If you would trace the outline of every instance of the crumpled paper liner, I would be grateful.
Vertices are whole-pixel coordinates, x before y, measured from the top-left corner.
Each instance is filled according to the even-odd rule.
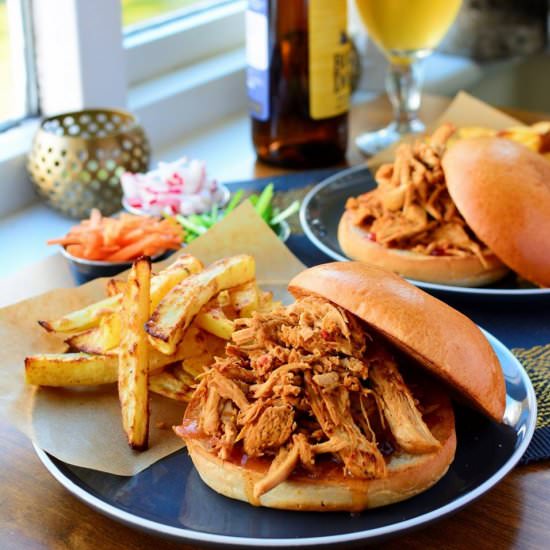
[[[524,126],[524,124],[506,114],[470,95],[465,92],[459,92],[453,101],[441,116],[433,123],[428,125],[427,132],[431,132],[444,123],[449,122],[462,127],[470,126],[490,128],[496,130],[502,130],[512,126]],[[369,158],[366,164],[371,168],[376,167],[383,163],[392,162],[394,158],[395,150],[400,143],[396,143],[390,147]],[[403,141],[411,142],[418,138],[418,134],[405,137]]]
[[[32,354],[64,351],[63,338],[46,332],[38,325],[37,320],[55,318],[105,297],[105,280],[96,280],[77,288],[56,289],[0,310],[0,413],[16,425],[44,450],[67,463],[119,475],[133,475],[183,446],[183,441],[172,433],[171,426],[179,424],[183,415],[185,404],[154,395],[151,396],[150,447],[146,452],[136,452],[129,449],[122,427],[116,385],[72,389],[56,388],[31,388],[24,384],[24,357]],[[227,217],[182,251],[196,256],[206,265],[220,258],[243,253],[251,254],[255,258],[258,284],[265,290],[272,290],[278,299],[290,300],[286,287],[288,280],[305,268],[291,253],[257,214],[247,201]],[[30,271],[24,282],[30,295],[33,291],[33,273],[41,290],[57,283],[56,272],[66,282],[66,274],[58,256],[52,256]],[[155,271],[175,260],[176,254],[162,263],[156,264]],[[41,277],[41,272],[55,275],[48,280]]]

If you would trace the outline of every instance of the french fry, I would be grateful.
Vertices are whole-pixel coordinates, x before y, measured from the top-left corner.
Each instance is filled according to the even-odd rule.
[[[83,353],[67,353],[65,354],[40,354],[25,358],[25,377],[28,384],[48,386],[75,386],[103,384],[117,381],[118,361],[117,356],[90,355]]]
[[[218,294],[207,304],[200,310],[195,319],[197,326],[214,335],[225,340],[230,340],[234,329],[234,319],[241,317],[250,317],[258,308],[259,303],[258,298],[258,289],[255,280],[249,282],[239,286],[231,288]]]
[[[164,371],[150,377],[149,382],[149,387],[150,391],[168,398],[183,401],[189,401],[194,389],[195,378],[183,370],[180,364],[169,367]]]
[[[231,300],[230,291],[228,290],[224,290],[220,292],[212,299],[213,304],[214,302],[217,307],[223,308],[230,307],[232,303]]]
[[[149,316],[150,304],[150,290],[151,264],[149,258],[142,257],[137,259],[131,268],[127,283],[127,287],[123,298],[121,315],[122,329],[118,368],[118,389],[121,406],[123,427],[128,439],[129,446],[135,450],[145,450],[148,445],[149,411],[148,394],[148,346],[146,334],[143,327]]]
[[[185,358],[181,361],[171,364],[161,372],[152,374],[149,379],[149,390],[169,398],[184,401],[188,401],[191,396],[198,377],[211,365],[216,355],[220,355],[224,352],[225,341],[206,333],[199,331],[199,335],[202,335],[202,352],[197,355]],[[193,326],[187,331],[186,336],[193,328]]]
[[[68,354],[46,354],[27,357],[25,361],[26,383],[33,385],[57,387],[67,387],[97,385],[116,382],[118,377],[118,357],[93,355],[78,353]],[[188,401],[192,393],[196,378],[213,360],[213,354],[207,353],[174,364],[171,357],[170,362],[173,366],[169,366],[164,370],[151,373],[148,385],[150,391],[172,399]]]
[[[236,317],[250,317],[254,311],[258,310],[258,289],[255,281],[250,281],[250,282],[230,290],[231,303],[235,311]]]
[[[202,308],[195,318],[195,322],[199,327],[208,332],[225,340],[230,340],[234,329],[234,320],[238,318],[249,317],[256,311],[271,311],[283,305],[278,301],[273,301],[271,292],[264,292],[261,300],[254,280],[252,283],[238,287],[229,290],[232,302],[228,307],[222,307],[217,306],[217,296],[208,304]]]
[[[102,317],[109,314],[119,311],[122,300],[122,293],[110,297],[68,314],[58,319],[50,321],[39,321],[40,325],[48,331],[59,332],[77,332],[98,326]],[[164,296],[172,287],[187,277],[202,270],[202,264],[198,259],[187,254],[181,256],[172,264],[152,279],[150,292],[151,300],[151,313]]]
[[[106,286],[106,291],[109,296],[114,296],[118,294],[123,294],[125,290],[126,285],[126,281],[120,279],[112,278],[107,281]]]
[[[151,303],[150,312],[152,313],[167,293],[175,286],[188,277],[202,271],[203,267],[201,261],[189,254],[184,254],[168,267],[160,272],[157,276],[153,277],[151,281]]]
[[[119,310],[122,299],[122,295],[115,295],[70,313],[58,319],[50,321],[38,321],[41,326],[50,332],[74,332],[88,329],[98,325],[100,320],[104,316]]]
[[[449,147],[458,140],[486,136],[496,136],[505,138],[522,144],[532,150],[543,154],[550,149],[550,121],[543,121],[529,126],[512,126],[502,130],[498,131],[483,127],[466,127],[458,128],[455,134],[449,142]]]
[[[215,353],[211,350],[203,354],[184,359],[181,363],[181,368],[194,379],[197,379],[213,362],[215,355],[222,355],[223,349],[219,353]],[[225,343],[222,339],[220,341]]]
[[[162,353],[172,354],[187,328],[199,310],[220,291],[243,284],[253,279],[255,274],[255,266],[254,259],[247,255],[240,255],[216,261],[203,271],[187,278],[171,289],[161,301],[145,325],[151,344]]]
[[[547,152],[550,151],[550,121],[542,121],[529,126],[512,126],[502,130],[498,131],[483,127],[466,127],[458,128],[454,136],[449,140],[448,145],[450,147],[459,140],[485,136],[495,136],[505,138],[516,142],[522,144],[532,150],[539,153],[548,158]]]
[[[111,351],[109,355],[99,354],[90,354],[81,352],[60,354],[40,354],[25,358],[26,378],[27,384],[62,387],[67,386],[78,386],[108,384],[118,382],[118,348]],[[148,370],[152,373],[156,373],[166,366],[176,362],[191,361],[190,365],[209,364],[215,354],[222,354],[224,342],[192,325],[186,332],[184,338],[173,355],[168,356],[149,346],[149,355]],[[196,374],[203,371],[195,369]]]
[[[221,308],[212,306],[211,307],[205,306],[197,315],[195,319],[197,326],[214,335],[225,340],[230,340],[234,330],[234,325],[233,321],[229,319]]]
[[[495,130],[483,127],[461,127],[457,129],[456,136],[450,139],[458,138],[456,139],[467,139],[479,137],[490,137],[496,134]]]
[[[117,348],[120,342],[121,326],[120,317],[120,313],[113,313],[101,318],[99,326],[73,336],[64,341],[69,345],[70,349],[86,353],[95,354],[107,354],[111,353],[113,349]]]
[[[535,132],[542,135],[545,135],[550,133],[550,121],[541,121],[531,125],[530,128]]]
[[[78,386],[108,384],[118,382],[118,350],[113,350],[110,355],[89,354],[80,352],[56,354],[38,354],[25,358],[26,382],[33,385],[56,386]],[[174,355],[168,356],[151,347],[149,349],[149,372],[156,375],[165,367],[175,363],[182,364],[192,377],[197,377],[212,361],[214,356],[223,354],[225,341],[213,335],[202,330],[194,322],[186,332]]]

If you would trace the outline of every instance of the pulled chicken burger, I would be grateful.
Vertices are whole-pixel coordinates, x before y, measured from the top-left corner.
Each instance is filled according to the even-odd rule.
[[[453,411],[447,390],[437,377],[454,387],[477,408],[499,422],[503,417],[505,396],[504,383],[499,363],[485,337],[473,323],[456,311],[390,273],[356,262],[327,264],[304,271],[292,280],[288,288],[297,298],[294,304],[239,321],[224,357],[218,358],[201,380],[187,408],[182,424],[174,429],[184,440],[202,480],[218,493],[256,505],[295,510],[333,510],[358,511],[403,500],[429,488],[445,474],[454,457],[456,442]]]
[[[375,190],[348,199],[338,230],[338,239],[343,251],[351,258],[389,269],[404,276],[423,281],[465,286],[479,286],[491,283],[503,277],[509,270],[488,246],[474,233],[451,197],[447,188],[443,159],[456,128],[450,124],[444,124],[426,140],[419,140],[412,144],[402,144],[397,148],[394,162],[381,165],[374,176],[378,186]]]

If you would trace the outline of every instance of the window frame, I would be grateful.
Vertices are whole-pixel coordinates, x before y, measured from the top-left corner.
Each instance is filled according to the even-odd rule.
[[[20,74],[13,84],[16,97],[21,98],[17,107],[18,111],[9,118],[0,120],[0,132],[4,132],[18,125],[26,119],[38,115],[38,103],[36,73],[36,69],[33,55],[34,45],[31,16],[31,0],[6,0],[5,5],[7,9],[9,35],[11,44],[10,48],[12,55],[11,64],[16,65],[23,65],[26,69],[24,74]]]
[[[51,0],[32,0],[32,22],[35,40],[35,52],[41,116],[96,106],[124,107],[134,112],[144,127],[157,158],[172,143],[245,109],[246,105],[245,81],[244,26],[245,0],[223,3],[184,17],[179,17],[123,35],[120,2],[111,0],[56,0],[56,10],[51,10]],[[22,126],[0,133],[0,142],[6,145],[0,159],[0,192],[5,199],[0,205],[0,218],[37,200],[24,167],[32,138],[40,120],[36,117],[26,121]],[[61,82],[64,93],[59,93]]]
[[[149,27],[140,25],[124,34],[123,42],[126,56],[127,73],[129,86],[157,77],[171,71],[217,55],[229,50],[244,46],[245,41],[244,12],[247,4],[245,0],[227,1],[194,12],[170,18]]]

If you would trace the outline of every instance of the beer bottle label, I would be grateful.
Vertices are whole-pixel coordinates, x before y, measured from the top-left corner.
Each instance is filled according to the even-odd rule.
[[[268,120],[270,115],[269,92],[269,51],[268,0],[249,0],[246,16],[246,48],[247,70],[246,78],[249,103],[249,109],[251,116],[262,121]]]
[[[320,119],[332,117],[347,112],[349,107],[350,85],[350,43],[347,33],[347,0],[310,0],[308,6],[309,34],[308,44],[309,50],[309,79],[310,117],[314,119]]]

